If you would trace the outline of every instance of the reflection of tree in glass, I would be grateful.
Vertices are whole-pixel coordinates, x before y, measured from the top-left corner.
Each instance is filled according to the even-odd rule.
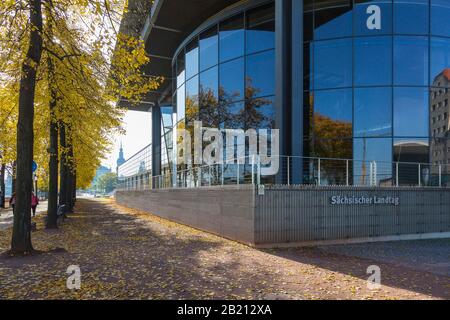
[[[313,155],[322,158],[347,159],[351,159],[353,147],[352,138],[352,126],[351,122],[339,120],[335,120],[316,112],[313,117],[314,120],[313,125],[315,138],[313,148]],[[346,165],[345,161],[331,160],[323,160],[321,163],[321,176],[330,184],[341,184],[345,182],[346,176]]]

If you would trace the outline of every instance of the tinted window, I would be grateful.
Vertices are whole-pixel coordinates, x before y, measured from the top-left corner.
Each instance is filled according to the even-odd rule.
[[[450,39],[444,38],[431,38],[431,76],[430,80],[432,86],[450,87]]]
[[[429,0],[396,0],[394,3],[394,32],[400,34],[427,34],[429,31]]]
[[[323,2],[315,1],[315,16],[314,20],[315,22],[314,39],[325,39],[352,35],[352,10],[351,1],[347,0],[337,0],[329,2]]]
[[[431,32],[433,35],[450,36],[450,2],[447,0],[431,0]]]
[[[392,1],[388,0],[355,0],[355,35],[375,35],[392,33]]]
[[[200,71],[204,70],[217,64],[218,62],[218,40],[217,29],[218,28],[214,27],[200,35]]]
[[[320,138],[333,138],[352,137],[352,119],[353,115],[352,108],[352,90],[348,89],[340,89],[338,90],[315,91],[314,96],[314,105],[313,128],[315,137]]]
[[[355,89],[354,98],[355,102],[354,111],[354,137],[371,137],[392,136],[392,88],[362,88],[360,89]]]
[[[275,127],[275,115],[276,111],[274,107],[273,97],[266,97],[262,98],[251,99],[246,102],[245,109],[245,121],[246,129],[250,128],[257,129],[271,129]]]
[[[205,71],[200,74],[200,105],[206,105],[217,104],[218,98],[218,67],[214,67]]]
[[[228,104],[229,102],[236,101],[244,99],[244,58],[240,58],[220,65],[219,93],[219,97],[222,103]]]
[[[354,59],[355,70],[354,74],[356,86],[381,85],[392,85],[392,37],[364,37],[364,38],[355,38],[354,48],[355,52]]]
[[[244,31],[244,15],[240,15],[220,23],[220,46],[219,44],[220,52],[220,61],[226,61],[244,55],[244,40],[245,36]]]
[[[275,48],[275,23],[274,16],[275,14],[274,5],[263,7],[252,10],[247,13],[247,50],[246,48],[248,54],[268,49]]]
[[[317,89],[343,87],[352,86],[352,39],[340,39],[338,40],[333,40],[320,42],[316,42],[314,45],[315,58],[314,63],[314,88]]]
[[[255,98],[257,97],[273,95],[275,90],[275,52],[272,50],[265,52],[248,56],[247,55],[246,70],[246,98]]]
[[[394,84],[399,85],[422,85],[426,86],[428,82],[428,67],[429,63],[428,54],[428,38],[424,37],[416,37],[400,36],[398,37],[394,37]]]
[[[185,117],[187,122],[191,122],[197,119],[198,117],[198,110],[199,88],[199,82],[198,84],[199,79],[198,76],[196,76],[190,80],[189,79],[186,83],[186,103],[185,105],[186,113]]]
[[[377,185],[388,186],[392,185],[392,138],[358,138],[354,140],[354,158],[355,160],[353,164],[354,176],[354,184],[359,185],[370,185],[370,178],[371,162],[376,161]]]
[[[394,88],[394,136],[399,137],[428,137],[429,133],[429,119],[428,96],[428,90],[424,88]]]
[[[199,70],[199,56],[198,43],[197,39],[194,39],[186,48],[186,79],[189,79],[195,75],[198,74]]]

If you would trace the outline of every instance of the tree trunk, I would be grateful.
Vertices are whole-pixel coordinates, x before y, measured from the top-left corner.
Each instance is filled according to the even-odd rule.
[[[65,124],[61,121],[59,127],[59,131],[60,145],[62,150],[60,158],[60,179],[59,202],[59,206],[65,205],[67,206],[67,182],[68,168],[67,160],[66,137],[66,131]]]
[[[70,136],[70,126],[67,127],[68,131],[68,139],[65,139],[69,142],[67,144],[68,152],[69,164],[67,170],[67,194],[66,198],[67,204],[67,212],[72,213],[73,213],[73,205],[74,207],[73,198],[73,183],[74,177],[73,156],[73,149],[72,140]]]
[[[12,193],[15,193],[16,191],[16,161],[14,161],[12,167],[12,187],[11,185],[12,189]]]
[[[19,111],[17,129],[17,165],[16,188],[16,201],[14,213],[14,219],[13,230],[10,253],[14,255],[24,255],[32,253],[33,249],[31,239],[31,195],[33,183],[32,178],[33,145],[34,141],[33,123],[34,121],[34,106],[36,82],[37,68],[40,62],[42,53],[42,17],[41,0],[29,0],[30,8],[30,40],[28,46],[28,50],[22,65],[22,69],[19,93]]]
[[[50,86],[51,100],[49,105],[51,118],[50,127],[50,137],[49,160],[49,179],[48,208],[46,228],[49,229],[56,229],[57,227],[58,192],[58,124],[54,114],[57,102],[56,92],[51,84]],[[54,64],[49,56],[48,64],[49,76],[49,83],[53,83]]]
[[[6,166],[5,164],[1,164],[0,169],[0,208],[5,208],[5,194],[6,190],[5,183],[5,174]]]

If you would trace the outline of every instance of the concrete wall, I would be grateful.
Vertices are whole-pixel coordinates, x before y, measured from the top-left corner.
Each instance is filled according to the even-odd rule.
[[[216,234],[240,242],[251,245],[254,243],[254,206],[255,198],[253,186],[228,186],[224,187],[218,187],[191,189],[156,190],[144,191],[118,191],[116,194],[116,202],[124,206],[149,212],[163,218]]]
[[[379,189],[367,188],[327,187],[272,187],[265,190],[264,196],[256,196],[255,231],[255,244],[259,246],[285,245],[294,244],[355,242],[406,239],[429,237],[450,236],[450,189],[386,188]],[[373,198],[373,196],[398,198],[399,205],[376,204],[352,205],[331,205],[332,196],[361,197]]]
[[[363,242],[444,237],[450,237],[450,189],[408,188],[375,188],[285,186],[267,187],[262,196],[250,186],[228,186],[194,189],[153,190],[147,191],[120,191],[115,194],[118,204],[152,213],[158,216],[250,245],[260,247],[272,247],[335,243]],[[331,205],[332,196],[361,197],[387,197],[398,198],[398,205],[378,204],[350,205]]]

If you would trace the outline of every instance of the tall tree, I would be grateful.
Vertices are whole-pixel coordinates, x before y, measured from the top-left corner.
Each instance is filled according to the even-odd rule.
[[[19,93],[19,111],[17,129],[17,145],[16,200],[11,248],[10,254],[29,254],[33,252],[31,240],[31,194],[33,186],[32,175],[33,148],[34,130],[33,126],[34,116],[34,109],[37,69],[41,60],[42,52],[42,32],[43,22],[42,15],[41,0],[29,0],[30,32],[28,48],[24,61],[22,63],[22,69]]]

